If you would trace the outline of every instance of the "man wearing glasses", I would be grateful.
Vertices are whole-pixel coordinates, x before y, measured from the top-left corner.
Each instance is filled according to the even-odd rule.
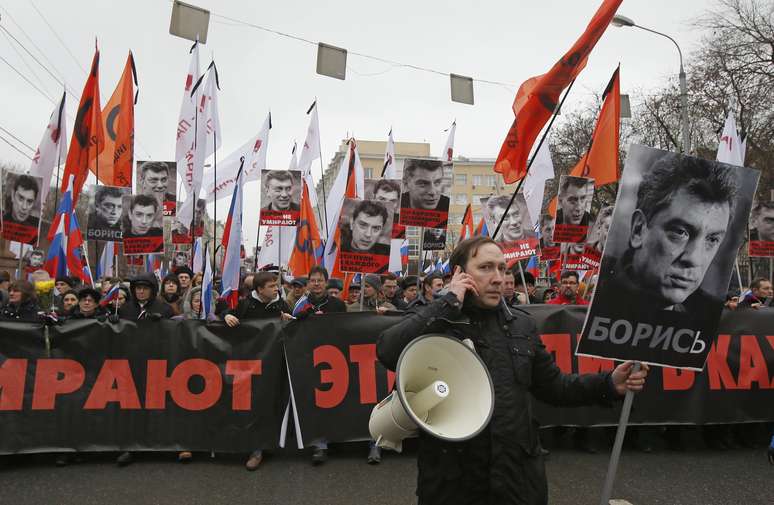
[[[560,285],[559,295],[547,302],[548,304],[559,305],[587,305],[589,302],[578,296],[579,284],[579,277],[577,273],[578,272],[566,270],[561,273],[560,279],[561,287]]]

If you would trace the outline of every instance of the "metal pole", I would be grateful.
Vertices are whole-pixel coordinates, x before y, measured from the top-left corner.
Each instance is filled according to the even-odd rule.
[[[24,253],[23,255],[24,250],[23,245],[25,245],[21,242],[17,242],[19,243],[19,253],[18,274],[17,279],[21,280],[27,280],[25,279],[24,279],[23,270],[23,259]]]
[[[214,249],[217,244],[217,200],[218,200],[216,192],[217,184],[217,158],[216,149],[213,153],[213,195],[214,199],[213,220],[213,258],[214,256]],[[215,147],[217,146],[217,141],[216,132],[217,131],[213,130],[213,143]]]
[[[614,444],[603,489],[600,505],[609,505],[611,495],[614,482],[618,467],[620,456],[634,396],[633,392],[627,390],[624,401],[619,421]],[[641,366],[637,361],[632,367],[632,373],[639,371]]]
[[[531,303],[529,298],[529,294],[527,290],[527,285],[525,279],[523,268],[521,264],[521,260],[517,260],[517,263],[519,267],[519,272],[521,277],[521,281],[525,291],[524,290],[526,302],[527,306]]]
[[[681,60],[679,76],[680,88],[680,94],[682,123],[683,153],[687,155],[691,152],[689,122],[688,107],[687,84],[686,74],[685,73],[682,62],[682,55]]]
[[[422,275],[424,263],[424,259],[422,257],[423,244],[424,234],[424,227],[419,227],[419,246],[417,259],[418,263],[418,278]],[[418,288],[419,286],[419,278],[418,280]]]
[[[361,278],[360,303],[360,309],[361,313],[363,311],[364,303],[364,290],[365,284],[364,279],[365,275],[361,272],[360,274]]]

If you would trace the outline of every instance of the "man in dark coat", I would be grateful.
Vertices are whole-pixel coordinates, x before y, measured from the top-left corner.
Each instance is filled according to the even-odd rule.
[[[130,285],[131,299],[126,301],[119,309],[119,317],[123,319],[135,320],[152,319],[168,319],[172,317],[172,312],[169,306],[157,299],[158,289],[158,283],[155,276],[151,273],[143,273],[131,280]]]
[[[237,308],[227,310],[224,316],[224,320],[229,327],[239,326],[241,319],[280,318],[287,319],[291,311],[286,302],[279,295],[277,276],[268,272],[259,272],[253,278],[253,284],[254,288],[250,295],[239,301]]]
[[[294,308],[292,309],[294,318],[301,319],[314,315],[341,312],[347,312],[347,308],[345,303],[340,298],[329,295],[326,288],[326,284],[328,280],[328,273],[326,269],[319,265],[315,265],[310,270],[307,283],[308,291],[308,295],[301,297]]]
[[[536,426],[532,423],[533,415],[530,393],[542,401],[559,406],[578,406],[596,403],[606,405],[629,390],[638,391],[644,384],[647,368],[633,374],[631,361],[620,365],[612,372],[586,375],[563,374],[539,338],[535,323],[526,312],[502,304],[503,275],[507,267],[500,247],[488,237],[477,237],[461,242],[450,257],[450,265],[454,273],[447,293],[426,306],[414,308],[401,322],[382,332],[377,343],[377,353],[382,365],[394,371],[401,352],[415,338],[427,333],[444,333],[460,339],[470,338],[490,374],[494,390],[494,411],[489,425],[472,439],[462,442],[446,442],[420,431],[417,493],[420,505],[489,504],[495,505],[522,504],[547,504],[547,484]]]
[[[105,309],[100,307],[99,303],[101,296],[100,291],[88,286],[79,290],[77,294],[78,300],[78,304],[73,310],[68,319],[96,319],[104,321],[107,316]]]

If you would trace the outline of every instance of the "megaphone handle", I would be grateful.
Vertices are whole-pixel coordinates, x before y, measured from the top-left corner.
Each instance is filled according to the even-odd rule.
[[[600,505],[609,505],[611,495],[614,482],[616,475],[621,452],[629,417],[633,401],[634,394],[631,390],[627,390],[624,400],[616,434],[616,436],[603,489],[602,497],[600,501]],[[641,362],[635,362],[631,369],[631,373],[637,373],[641,368]]]

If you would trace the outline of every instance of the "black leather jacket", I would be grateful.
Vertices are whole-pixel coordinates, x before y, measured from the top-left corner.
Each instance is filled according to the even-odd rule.
[[[547,504],[547,485],[536,426],[533,422],[531,394],[547,403],[563,406],[580,406],[594,403],[609,404],[616,396],[608,373],[590,375],[562,374],[537,334],[535,323],[526,312],[501,304],[497,309],[485,310],[461,304],[454,294],[448,293],[429,304],[413,308],[402,321],[383,332],[377,342],[378,358],[387,368],[394,370],[401,352],[414,338],[427,333],[443,333],[461,339],[470,338],[490,373],[495,392],[494,412],[488,427],[477,436],[465,442],[446,442],[421,432],[418,459],[418,480],[417,493],[420,504]]]

